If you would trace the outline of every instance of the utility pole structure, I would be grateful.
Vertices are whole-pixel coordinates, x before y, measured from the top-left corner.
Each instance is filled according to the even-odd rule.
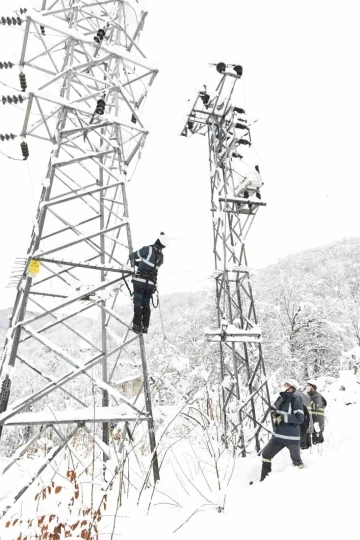
[[[103,442],[99,444],[106,462],[109,456],[109,423],[124,422],[124,432],[129,432],[129,422],[147,422],[155,483],[160,480],[143,335],[131,334],[130,323],[123,321],[116,308],[121,293],[130,299],[128,282],[133,274],[127,263],[129,255],[133,250],[126,188],[141,153],[148,133],[141,120],[141,109],[158,70],[146,58],[138,43],[147,13],[140,11],[136,0],[42,0],[42,11],[28,10],[22,18],[25,30],[20,62],[22,91],[35,76],[39,87],[28,93],[26,113],[21,135],[24,159],[32,152],[27,143],[29,136],[48,143],[50,156],[44,180],[28,252],[17,285],[17,294],[3,353],[0,375],[0,435],[7,426],[37,426],[39,431],[28,444],[32,444],[47,429],[54,429],[60,442],[54,454],[64,448],[70,438],[61,434],[60,424],[68,424],[73,435],[81,426],[90,433],[87,424],[102,423]],[[112,385],[121,354],[137,345],[141,360],[145,401],[145,410],[129,401]],[[87,387],[98,389],[103,402],[86,402],[86,395],[73,394],[72,383],[78,379]],[[19,382],[19,371],[24,370],[24,383],[32,377],[35,389],[31,394],[25,384],[13,386],[15,371]],[[54,411],[49,407],[57,396],[71,405],[61,411]],[[69,351],[58,338],[60,334],[77,343],[76,351]],[[55,365],[46,371],[37,362],[49,354]],[[86,315],[92,322],[92,328],[83,328]],[[37,357],[31,356],[35,349]]]
[[[262,445],[262,434],[269,430],[265,423],[269,414],[270,400],[262,350],[262,339],[256,313],[245,246],[248,232],[260,207],[266,205],[261,199],[262,181],[256,155],[253,151],[250,133],[251,123],[242,107],[233,104],[235,88],[242,76],[242,66],[220,63],[215,66],[221,79],[213,95],[206,87],[199,93],[189,114],[187,122],[182,132],[182,136],[203,135],[208,137],[211,192],[211,206],[213,230],[213,250],[215,261],[215,270],[214,274],[216,295],[217,328],[205,330],[206,339],[211,342],[219,342],[222,406],[222,412],[225,440],[232,439],[236,447],[240,447],[243,457],[253,440],[258,453]]]

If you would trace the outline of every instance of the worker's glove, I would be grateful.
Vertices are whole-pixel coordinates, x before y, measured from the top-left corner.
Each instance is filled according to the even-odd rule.
[[[272,413],[272,418],[275,425],[276,423],[276,425],[280,424],[282,419],[281,415],[275,414],[277,413]]]
[[[282,416],[280,415],[276,417],[275,422],[275,423],[279,425],[280,424],[282,420]]]

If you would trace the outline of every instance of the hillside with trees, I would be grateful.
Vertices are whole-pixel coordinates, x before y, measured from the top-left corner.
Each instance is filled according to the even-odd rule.
[[[292,255],[267,268],[256,271],[251,274],[259,323],[263,333],[263,351],[268,374],[277,373],[270,381],[270,390],[274,390],[285,374],[304,382],[308,377],[331,376],[338,372],[342,354],[360,344],[360,239],[353,238]],[[154,391],[154,402],[158,405],[180,404],[201,389],[213,394],[215,402],[218,389],[219,369],[218,346],[204,341],[204,328],[215,324],[215,300],[213,290],[194,293],[176,293],[162,297],[159,309],[153,309],[150,332],[146,338],[149,369]],[[40,373],[49,375],[63,363],[64,373],[68,368],[67,364],[39,343],[36,350],[27,350],[25,341],[23,350],[24,360],[32,359]],[[76,336],[55,327],[51,339],[69,355],[80,349],[84,361],[91,352],[88,344]],[[141,361],[138,350],[135,346],[119,358],[112,377],[113,382],[135,371],[141,372]],[[35,377],[30,369],[22,373],[22,380],[18,381],[15,368],[12,398],[17,399],[17,390],[26,384],[30,393],[37,391],[45,383],[41,377]],[[101,401],[101,392],[95,395],[89,381],[85,378],[74,381],[72,391],[87,402]],[[76,406],[69,397],[58,391],[52,396],[48,406],[55,410]],[[108,339],[121,343],[127,329],[111,321]],[[81,324],[81,334],[91,336],[98,326],[94,320],[83,317]],[[9,309],[0,313],[1,341],[5,338]],[[130,323],[132,315],[131,302],[121,310],[121,317]],[[97,366],[98,376],[102,369]],[[23,437],[18,433],[19,443]]]

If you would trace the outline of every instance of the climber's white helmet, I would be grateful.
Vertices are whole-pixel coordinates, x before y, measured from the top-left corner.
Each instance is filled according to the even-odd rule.
[[[170,240],[169,236],[162,232],[161,232],[157,240],[162,246],[163,247],[167,247],[169,244]]]

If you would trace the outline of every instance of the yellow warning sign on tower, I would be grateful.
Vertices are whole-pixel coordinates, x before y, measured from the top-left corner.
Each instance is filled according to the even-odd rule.
[[[41,265],[40,261],[36,260],[31,260],[29,266],[28,271],[28,275],[31,277],[33,277],[37,275],[40,271]]]

